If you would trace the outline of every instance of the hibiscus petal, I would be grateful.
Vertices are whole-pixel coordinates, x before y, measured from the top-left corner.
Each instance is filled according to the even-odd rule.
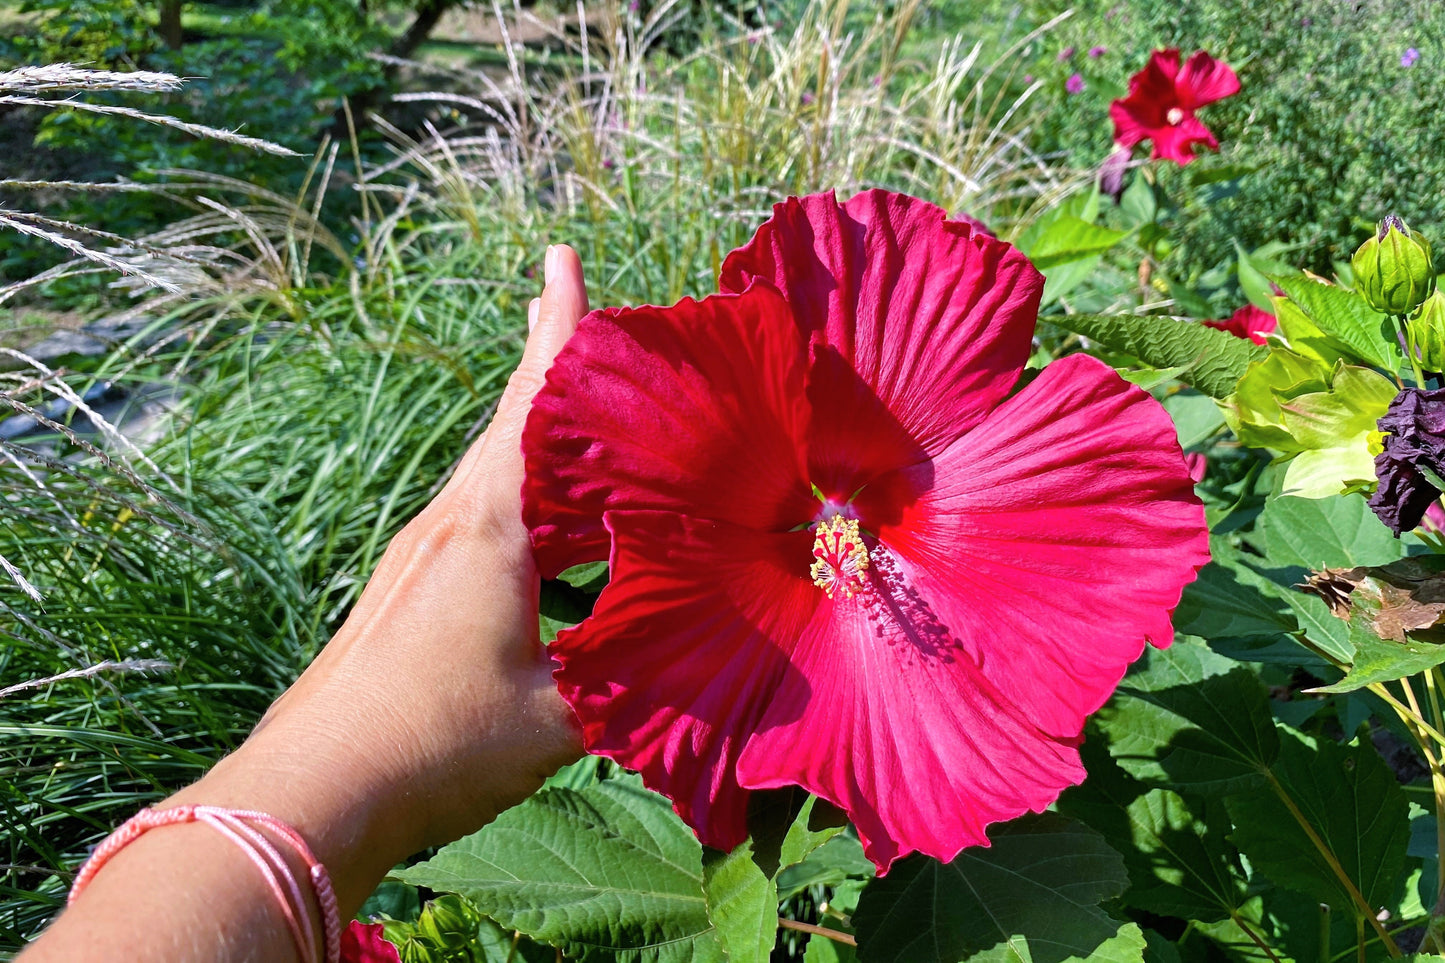
[[[1151,92],[1163,91],[1163,84],[1167,83],[1171,88],[1175,85],[1180,69],[1181,52],[1179,48],[1172,47],[1153,50],[1145,68],[1131,78],[1130,93],[1134,93],[1136,81],[1139,85],[1139,89]]]
[[[656,509],[737,522],[760,530],[786,530],[811,519],[817,508],[804,467],[806,345],[785,303],[775,291],[760,285],[740,295],[684,300],[672,308],[644,307],[590,313],[559,354],[531,408],[521,442],[527,469],[523,490],[523,519],[531,532],[539,569],[549,578],[572,564],[606,558],[609,541],[601,519],[605,510]]]
[[[966,655],[898,573],[886,548],[874,547],[868,589],[850,598],[839,597],[820,608],[792,654],[795,673],[781,680],[769,710],[737,762],[737,779],[750,790],[799,785],[845,810],[857,828],[867,855],[883,874],[896,859],[915,850],[947,862],[966,846],[987,844],[986,826],[1046,807],[1064,787],[1083,780],[1076,739],[1056,740],[1039,731]]]
[[[1115,100],[1110,104],[1109,113],[1114,125],[1114,141],[1121,148],[1131,148],[1141,142],[1152,138],[1156,124],[1140,115],[1136,105],[1127,100]]]
[[[549,651],[560,666],[554,673],[561,693],[580,719],[585,747],[640,772],[646,785],[672,798],[676,812],[710,846],[728,850],[746,838],[747,793],[733,775],[737,757],[770,704],[774,690],[791,678],[794,692],[807,687],[789,663],[787,652],[825,596],[808,578],[813,535],[806,531],[772,534],[660,512],[609,512],[606,521],[614,539],[611,579],[588,620],[560,633]]]
[[[1194,114],[1186,113],[1177,125],[1167,125],[1154,133],[1152,158],[1172,160],[1181,165],[1186,165],[1194,159],[1194,145],[1203,144],[1212,150],[1218,149],[1218,143],[1211,131]]]
[[[1229,66],[1201,50],[1192,55],[1178,73],[1177,85],[1182,105],[1187,109],[1200,107],[1238,93],[1241,88],[1237,75]]]
[[[399,951],[396,946],[385,939],[383,926],[378,923],[364,923],[352,920],[342,932],[340,942],[341,952],[340,957],[341,963],[400,963]]]
[[[783,293],[804,331],[835,349],[919,446],[934,452],[983,418],[1011,389],[1029,353],[1044,279],[1016,248],[977,233],[969,225],[948,220],[943,209],[915,198],[870,189],[839,205],[831,192],[790,199],[775,206],[774,213],[748,244],[728,255],[718,283],[722,291],[740,291],[760,277]]]
[[[1168,415],[1157,402],[1093,357],[1073,355],[1050,364],[1032,383],[940,456],[869,486],[855,502],[862,524],[898,553],[901,570],[988,678],[1046,732],[1061,738],[1079,734],[1085,717],[1107,699],[1146,641],[1162,648],[1173,640],[1171,617],[1183,587],[1209,559],[1205,521]],[[908,505],[896,523],[870,526],[877,503]]]
[[[1181,106],[1176,80],[1179,69],[1179,50],[1175,48],[1154,51],[1145,67],[1131,77],[1128,95],[1124,100],[1114,102],[1125,104],[1140,123],[1150,128],[1157,128],[1166,124],[1169,109]]]

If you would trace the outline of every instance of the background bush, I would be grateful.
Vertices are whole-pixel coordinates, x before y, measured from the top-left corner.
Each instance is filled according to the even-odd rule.
[[[1235,238],[1249,251],[1273,241],[1287,245],[1295,263],[1328,276],[1333,261],[1345,260],[1378,218],[1393,210],[1421,227],[1445,226],[1445,126],[1436,121],[1445,107],[1445,6],[1426,0],[1364,0],[1352,3],[1318,0],[1245,4],[1236,0],[1188,0],[1159,4],[1144,0],[1032,0],[1023,20],[1038,23],[1071,8],[1075,14],[1039,43],[1032,68],[1052,106],[1041,128],[1037,149],[1063,151],[1074,165],[1098,165],[1112,148],[1108,101],[1124,93],[1129,75],[1141,68],[1154,47],[1177,46],[1186,54],[1203,47],[1238,71],[1243,88],[1240,95],[1206,107],[1201,116],[1221,142],[1221,156],[1201,158],[1184,171],[1161,170],[1163,183],[1186,185],[1196,170],[1253,172],[1196,188],[1208,197],[1170,229],[1178,244],[1174,273],[1189,282],[1235,256]],[[1063,84],[1075,72],[1085,78],[1086,90],[1069,95]],[[1402,67],[1401,56],[1412,47],[1420,52],[1414,66]],[[1106,48],[1100,57],[1088,56],[1093,47]]]

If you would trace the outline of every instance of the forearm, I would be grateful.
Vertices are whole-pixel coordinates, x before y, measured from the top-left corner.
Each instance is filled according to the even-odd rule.
[[[19,958],[25,963],[105,961],[290,961],[300,959],[281,907],[262,874],[239,847],[210,825],[192,823],[155,828],[119,851],[39,942]],[[394,810],[397,794],[378,784],[384,777],[380,770],[359,764],[365,757],[348,749],[334,753],[315,751],[345,737],[312,728],[306,741],[309,758],[302,758],[288,722],[264,729],[197,783],[159,804],[157,808],[201,804],[267,812],[297,829],[330,873],[343,920],[349,918],[388,869],[415,847],[401,832],[413,823]],[[321,916],[301,859],[271,836],[299,881],[313,929],[320,934]]]
[[[415,851],[468,834],[537,789],[548,775],[581,754],[576,722],[551,680],[552,664],[537,637],[538,578],[518,503],[522,479],[520,437],[527,409],[553,357],[588,308],[576,252],[557,246],[546,257],[547,288],[529,312],[534,332],[487,431],[462,460],[447,487],[392,542],[347,622],[241,747],[199,782],[160,804],[160,808],[191,804],[261,811],[297,830],[331,874],[341,918],[348,920],[389,868]],[[192,823],[154,828],[120,850],[76,901],[22,958],[23,963],[292,961],[299,958],[279,901],[243,849],[212,826]],[[316,930],[321,923],[301,859],[294,863]]]

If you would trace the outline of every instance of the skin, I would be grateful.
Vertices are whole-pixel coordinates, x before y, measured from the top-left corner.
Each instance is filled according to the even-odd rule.
[[[261,810],[290,823],[310,844],[332,876],[343,920],[348,919],[389,869],[412,853],[472,832],[537,789],[547,776],[582,753],[575,720],[557,692],[537,626],[539,580],[519,511],[523,466],[519,443],[526,414],[552,360],[588,308],[580,261],[570,246],[548,248],[545,292],[529,306],[529,341],[490,426],[463,458],[445,489],[393,540],[349,619],[303,675],[276,701],[245,743],[197,782],[158,805],[205,804]],[[153,829],[119,852],[71,907],[17,959],[22,963],[109,961],[193,961],[285,963],[299,958],[283,916],[257,870],[237,847],[206,825],[190,824]],[[308,907],[319,933],[319,911]]]

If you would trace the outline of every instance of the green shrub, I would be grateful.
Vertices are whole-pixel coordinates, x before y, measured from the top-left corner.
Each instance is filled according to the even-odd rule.
[[[1079,166],[1097,166],[1112,148],[1108,101],[1124,92],[1129,76],[1144,65],[1152,48],[1178,45],[1186,54],[1202,47],[1231,65],[1241,78],[1239,95],[1206,107],[1201,116],[1221,141],[1221,156],[1197,160],[1187,171],[1259,168],[1243,176],[1195,189],[1208,199],[1175,227],[1180,246],[1175,274],[1191,281],[1234,256],[1234,239],[1250,250],[1273,241],[1289,245],[1297,264],[1327,275],[1333,261],[1345,259],[1378,218],[1392,210],[1420,224],[1445,223],[1445,125],[1438,122],[1445,105],[1445,7],[1427,0],[1367,0],[1361,3],[1308,0],[1287,3],[1242,3],[1237,0],[1183,0],[1163,5],[1141,0],[1087,0],[1067,5],[1050,0],[1032,5],[1029,16],[1040,22],[1070,5],[1076,14],[1041,42],[1033,67],[1053,105],[1037,145],[1041,151],[1062,150]],[[1064,81],[1077,71],[1087,83],[1082,94],[1068,95]],[[1412,67],[1401,66],[1401,56],[1412,47],[1420,53]],[[1164,171],[1166,183],[1181,183],[1181,171]],[[1087,51],[1102,46],[1106,51],[1095,59]]]

